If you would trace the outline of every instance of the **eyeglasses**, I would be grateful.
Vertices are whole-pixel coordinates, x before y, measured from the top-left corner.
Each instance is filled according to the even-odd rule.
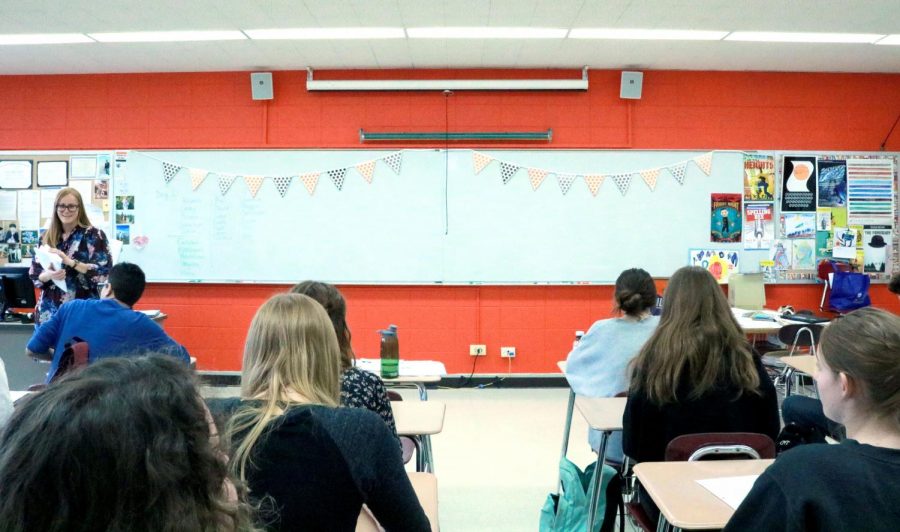
[[[67,211],[69,212],[73,212],[77,210],[79,206],[76,204],[58,204],[57,203],[56,208],[58,212],[63,212]]]

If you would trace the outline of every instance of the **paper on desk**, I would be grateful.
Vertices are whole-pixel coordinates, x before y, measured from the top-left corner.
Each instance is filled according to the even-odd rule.
[[[716,478],[695,480],[698,483],[734,509],[736,509],[746,497],[759,475],[747,475],[745,476],[724,477]]]
[[[404,377],[427,376],[442,376],[446,375],[446,369],[443,363],[438,361],[404,360],[401,359],[399,365],[399,375]],[[356,361],[356,367],[374,373],[380,373],[380,359],[357,358]]]
[[[45,245],[41,245],[35,252],[35,257],[38,263],[40,263],[46,270],[58,270],[62,268],[62,258],[51,252],[49,246]],[[65,279],[53,279],[53,283],[59,288],[65,292],[67,292],[67,285]]]

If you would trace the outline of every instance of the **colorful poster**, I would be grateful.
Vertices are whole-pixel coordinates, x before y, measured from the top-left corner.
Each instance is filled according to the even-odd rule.
[[[836,227],[834,228],[833,247],[833,256],[837,258],[852,259],[856,258],[857,234],[856,230],[846,227]]]
[[[864,272],[877,272],[882,273],[886,272],[890,273],[892,270],[891,260],[892,230],[890,226],[866,226],[863,231]]]
[[[793,249],[792,251],[793,257],[792,269],[797,270],[810,270],[815,269],[815,239],[796,239],[791,241]]]
[[[818,186],[817,190],[818,198],[817,206],[821,207],[845,207],[847,202],[847,165],[846,161],[840,160],[818,160]]]
[[[711,242],[737,242],[741,241],[742,225],[741,194],[712,193],[711,196]]]
[[[744,249],[769,249],[774,239],[774,226],[773,203],[744,203],[744,216],[746,221],[747,227],[743,232]]]
[[[849,158],[847,162],[848,190],[848,223],[852,225],[893,225],[893,160],[886,158]]]
[[[781,214],[781,237],[790,239],[801,238],[814,238],[816,229],[816,213],[789,213]]]
[[[816,157],[800,157],[784,156],[783,161],[783,176],[781,206],[781,211],[786,212],[790,211],[815,212],[816,182]]]
[[[832,233],[829,231],[816,231],[816,253],[817,257],[826,258],[831,258],[833,245]]]
[[[772,248],[770,248],[769,255],[770,260],[774,262],[774,268],[777,270],[787,270],[791,268],[792,264],[792,253],[793,249],[790,241],[786,240],[776,240]]]
[[[718,283],[723,284],[727,283],[731,272],[738,272],[739,252],[731,250],[699,249],[690,249],[689,254],[690,266],[699,266],[704,268],[711,273]]]
[[[819,209],[816,214],[816,230],[830,232],[833,226],[832,214],[830,210]]]
[[[748,154],[744,154],[744,195],[743,197],[745,201],[773,201],[775,190],[775,156]]]

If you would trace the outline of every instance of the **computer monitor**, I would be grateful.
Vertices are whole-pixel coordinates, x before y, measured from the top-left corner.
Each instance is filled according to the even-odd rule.
[[[22,266],[10,266],[8,267],[0,267],[0,319],[6,319],[10,308],[23,308],[32,309],[36,306],[35,292],[35,288],[29,276],[29,268]]]

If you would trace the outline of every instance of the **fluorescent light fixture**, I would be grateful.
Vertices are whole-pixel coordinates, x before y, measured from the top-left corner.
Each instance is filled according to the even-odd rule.
[[[531,27],[417,27],[407,29],[406,32],[409,38],[430,39],[564,39],[568,30],[557,28]]]
[[[874,43],[877,45],[900,45],[900,34],[891,34],[893,35],[888,35]]]
[[[628,40],[719,40],[728,35],[727,31],[680,30],[670,29],[623,29],[601,28],[574,28],[569,31],[568,38],[579,39],[603,39]]]
[[[246,36],[240,31],[235,30],[229,31],[204,31],[149,31],[102,33],[91,33],[87,35],[99,42],[112,43],[168,42],[212,41],[233,40],[245,40]]]
[[[768,42],[807,43],[873,43],[885,36],[881,34],[832,33],[802,33],[780,32],[751,32],[737,31],[729,34],[724,40],[735,41]]]
[[[587,90],[589,86],[587,68],[583,68],[581,79],[460,79],[438,80],[425,79],[415,80],[314,80],[314,73],[312,69],[308,69],[306,85],[308,91],[432,91],[457,90]]]
[[[272,29],[252,29],[243,31],[250,39],[259,40],[336,40],[359,39],[402,39],[406,37],[403,28],[385,27],[365,27],[339,28],[294,28]]]
[[[71,33],[73,34],[0,34],[0,45],[28,45],[59,44],[88,43],[95,42],[90,38],[83,34]]]

